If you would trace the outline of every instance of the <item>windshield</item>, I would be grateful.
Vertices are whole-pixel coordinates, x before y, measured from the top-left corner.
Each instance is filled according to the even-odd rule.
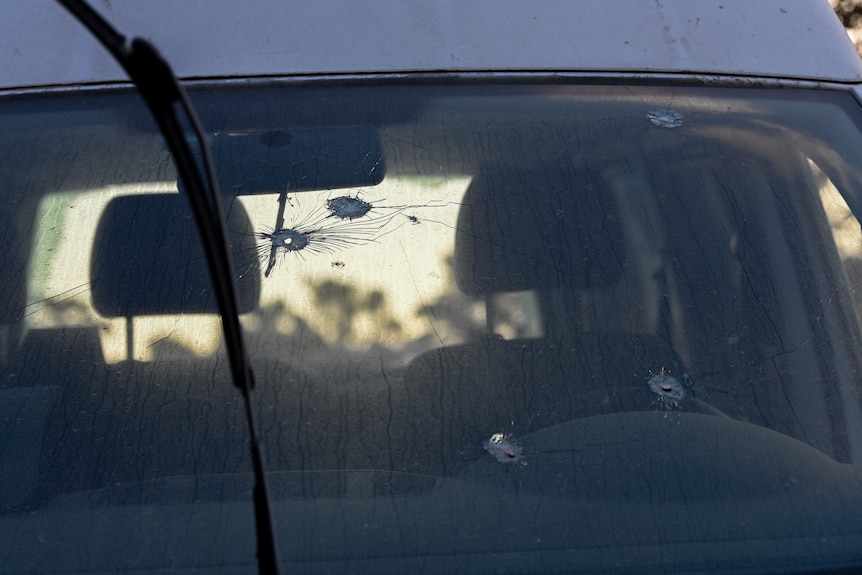
[[[271,83],[202,85],[189,92],[209,137],[223,199],[243,326],[256,380],[255,399],[285,573],[785,572],[862,566],[862,411],[860,379],[862,140],[860,109],[847,92],[628,85]],[[231,383],[217,310],[197,232],[168,150],[137,94],[118,90],[0,99],[1,238],[0,330],[0,573],[254,572],[256,567],[248,435],[240,393]]]

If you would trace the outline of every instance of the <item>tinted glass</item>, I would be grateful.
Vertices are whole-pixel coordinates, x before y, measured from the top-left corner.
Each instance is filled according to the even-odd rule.
[[[858,106],[848,94],[820,91],[651,86],[437,85],[214,87],[191,92],[212,145],[225,207],[243,323],[257,382],[255,400],[273,495],[281,557],[288,572],[399,572],[464,573],[784,571],[862,566],[862,426],[860,340],[862,141]],[[135,95],[117,91],[0,101],[0,234],[4,241],[0,309],[0,573],[159,571],[256,571],[248,437],[240,393],[231,385],[217,313],[198,237],[167,148]]]

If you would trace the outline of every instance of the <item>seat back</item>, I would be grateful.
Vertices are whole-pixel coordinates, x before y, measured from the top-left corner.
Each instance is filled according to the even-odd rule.
[[[200,357],[189,351],[151,362],[128,360],[107,365],[101,353],[98,328],[85,330],[42,330],[32,333],[28,344],[33,350],[52,348],[40,371],[51,370],[57,380],[59,399],[48,415],[42,441],[36,492],[31,503],[37,505],[61,493],[73,493],[129,483],[139,489],[156,488],[146,481],[166,476],[245,472],[248,466],[248,440],[240,395],[232,383],[224,353]],[[132,316],[176,316],[195,313],[216,314],[218,310],[197,232],[185,198],[178,194],[151,194],[119,197],[110,201],[103,212],[96,233],[91,260],[92,306],[105,317],[126,317],[130,329]],[[239,292],[240,312],[256,308],[260,289],[259,263],[247,213],[238,202],[231,206],[227,223]]]
[[[454,266],[458,285],[464,293],[475,295],[526,290],[597,288],[611,284],[620,276],[625,257],[622,229],[613,196],[605,191],[594,174],[579,173],[569,169],[520,170],[501,167],[476,176],[466,194],[458,221]]]
[[[494,334],[464,345],[435,349],[416,358],[409,367],[405,383],[403,451],[407,470],[435,474],[456,473],[482,454],[482,442],[495,433],[523,434],[561,422],[620,409],[649,408],[654,400],[645,382],[661,369],[680,374],[683,368],[671,347],[656,337],[571,329],[566,334],[545,332],[540,338],[506,340]],[[454,263],[458,286],[468,294],[487,297],[501,292],[534,291],[542,302],[552,297],[573,298],[576,292],[605,289],[621,279],[626,259],[623,227],[613,195],[605,189],[597,175],[562,168],[522,170],[505,166],[480,175],[472,182],[459,217]],[[619,394],[625,388],[635,389],[632,395]]]

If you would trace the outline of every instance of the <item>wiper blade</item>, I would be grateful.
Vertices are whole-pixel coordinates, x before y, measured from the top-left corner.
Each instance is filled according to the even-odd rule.
[[[129,42],[83,0],[57,0],[67,9],[103,44],[125,70],[145,100],[174,158],[182,185],[190,202],[202,243],[222,320],[222,325],[233,379],[244,398],[251,439],[252,460],[255,483],[253,494],[259,570],[260,574],[279,574],[280,569],[270,502],[252,398],[253,377],[240,326],[235,283],[220,198],[210,150],[196,113],[185,91],[166,62],[151,43],[136,37]],[[199,166],[184,133],[177,114],[176,106],[192,126],[203,161],[203,168]]]

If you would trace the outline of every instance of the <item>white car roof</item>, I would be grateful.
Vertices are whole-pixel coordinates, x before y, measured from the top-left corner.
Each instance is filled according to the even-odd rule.
[[[862,81],[862,63],[827,0],[369,0],[362,2],[341,0],[89,0],[123,35],[145,37],[154,42],[182,78],[243,77],[265,75],[459,71],[529,71],[720,74],[849,82]],[[126,75],[72,16],[54,0],[0,0],[5,5],[0,23],[0,88],[123,81]]]

